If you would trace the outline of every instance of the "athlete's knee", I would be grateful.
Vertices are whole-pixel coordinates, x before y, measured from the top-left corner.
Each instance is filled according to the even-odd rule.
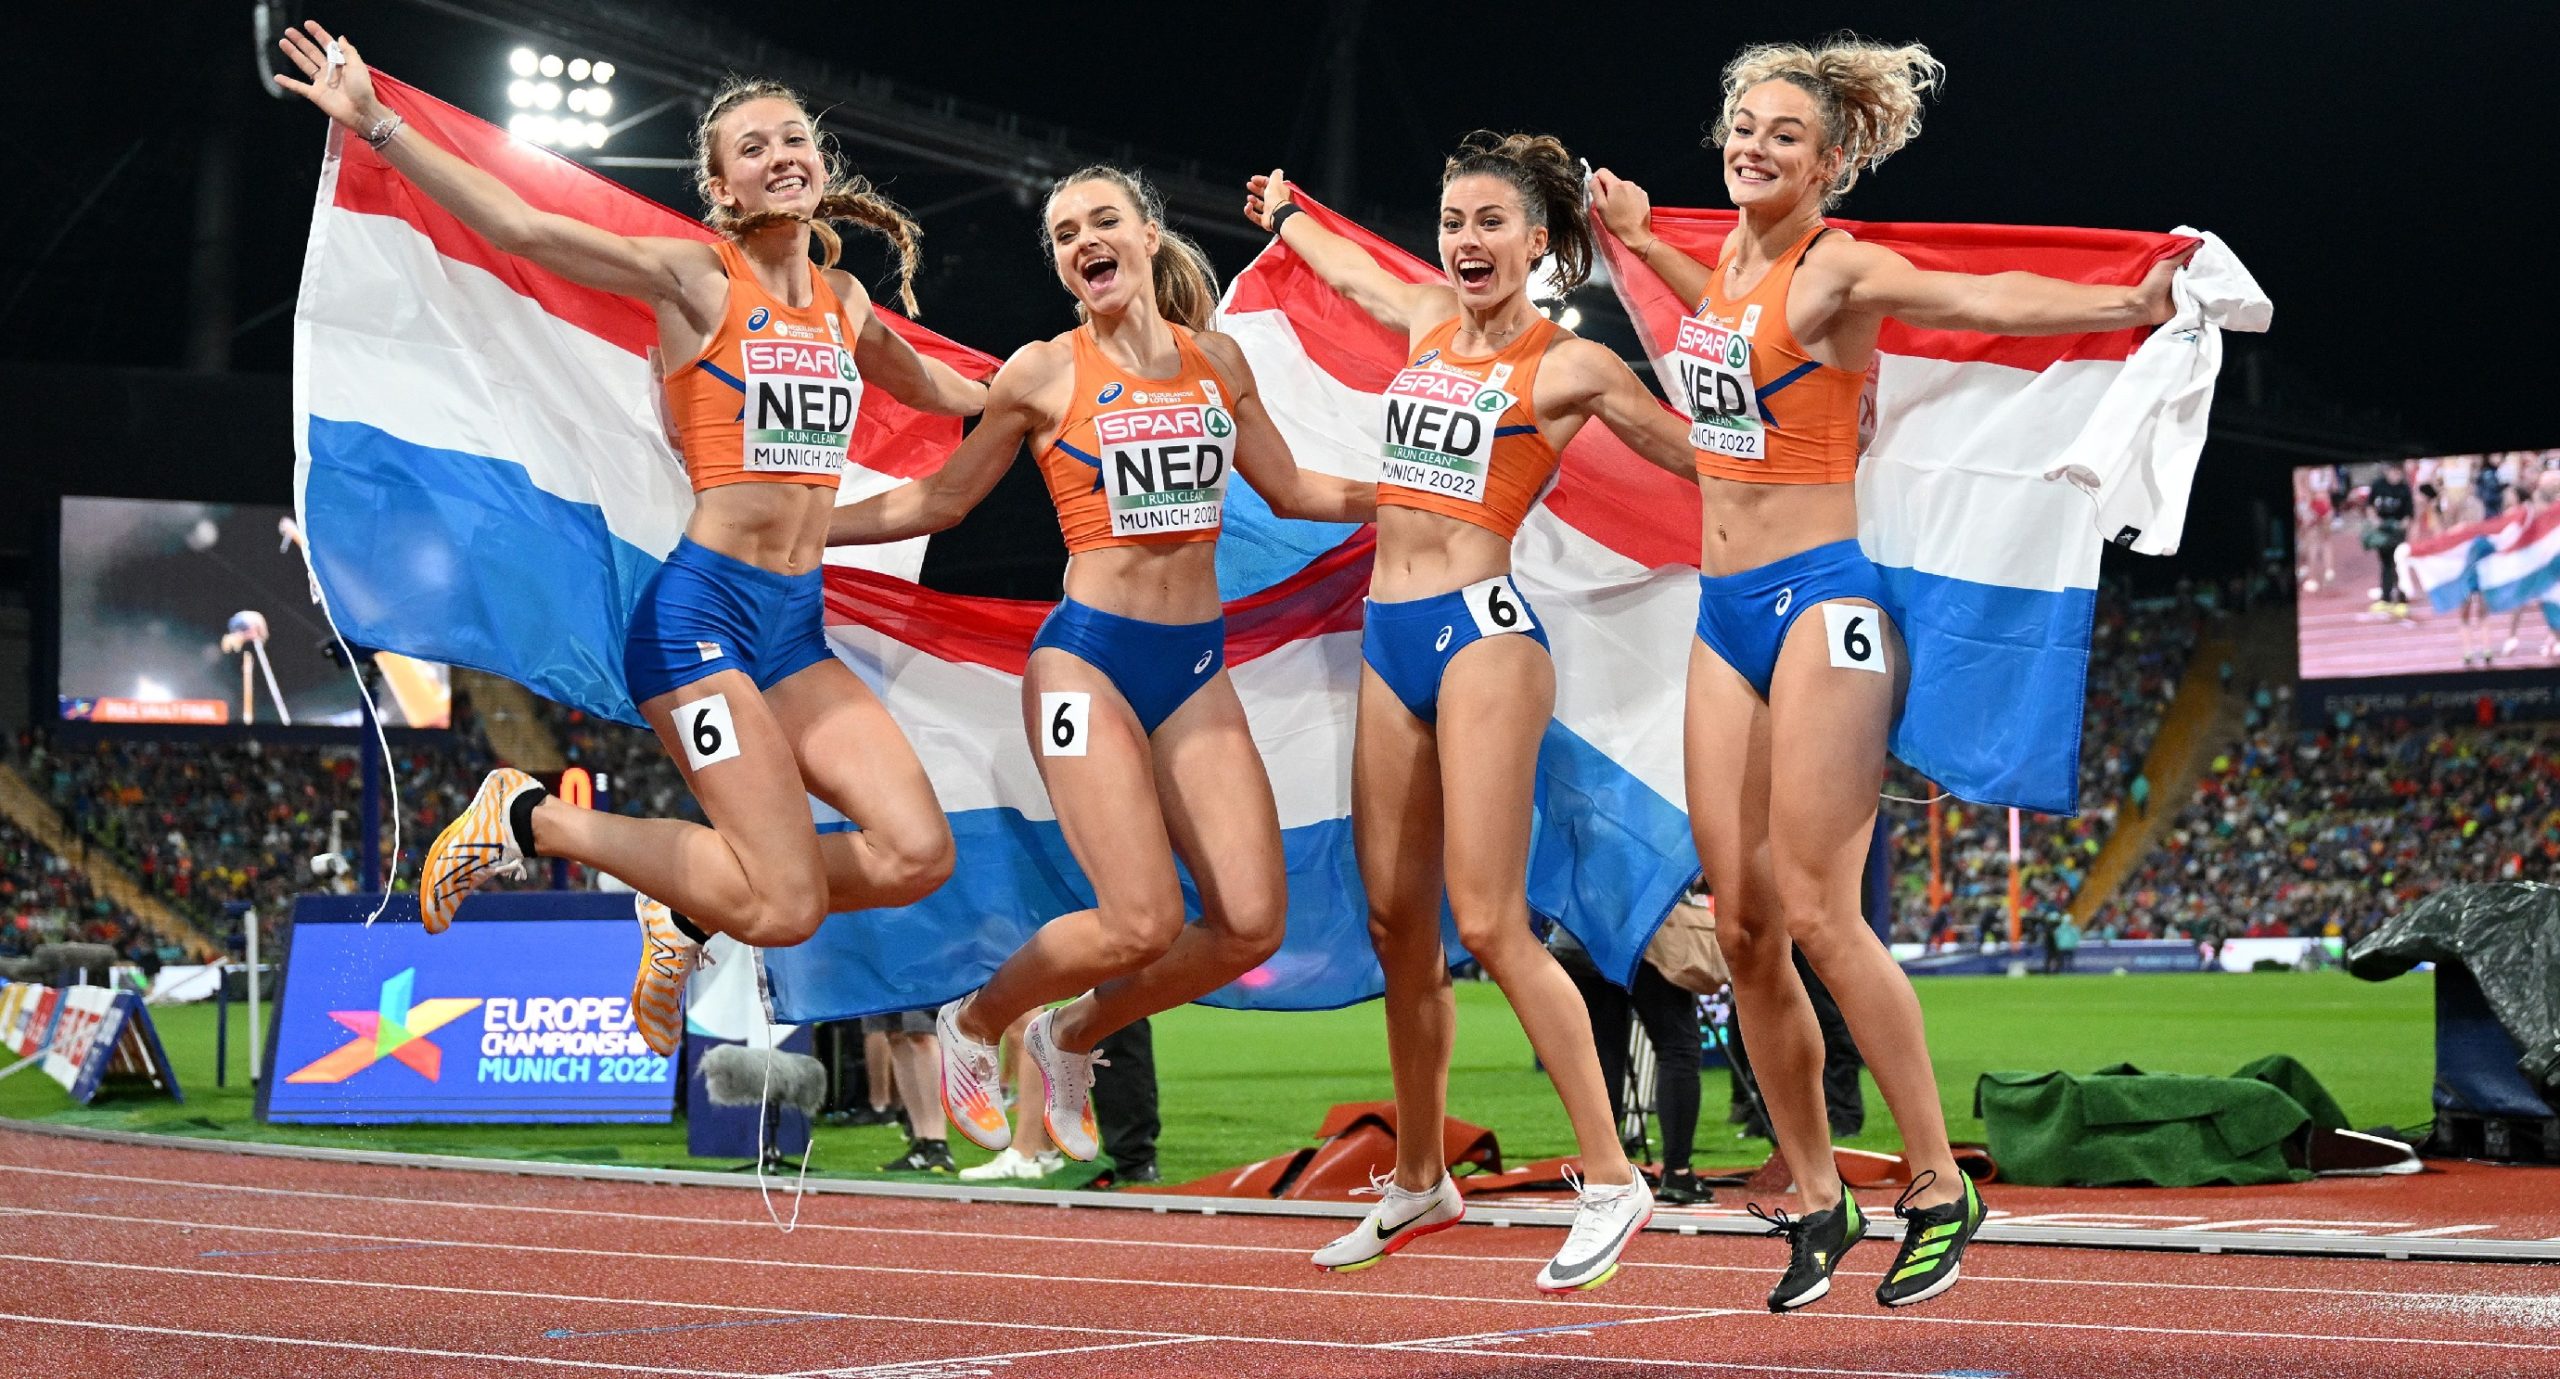
[[[795,946],[814,936],[826,916],[825,903],[815,898],[761,898],[743,914],[734,919],[725,929],[739,942],[758,948],[779,948]]]
[[[1441,964],[1443,956],[1437,910],[1427,916],[1420,913],[1403,914],[1373,905],[1369,909],[1368,926],[1372,947],[1384,966],[1392,969],[1402,964]]]
[[[1461,944],[1490,972],[1497,973],[1539,948],[1529,926],[1525,898],[1515,895],[1462,899],[1452,895],[1452,914]]]
[[[1110,970],[1123,973],[1141,969],[1164,955],[1181,935],[1186,919],[1179,889],[1164,895],[1103,907],[1101,913],[1104,923],[1101,958]]]
[[[1792,975],[1791,947],[1787,932],[1768,922],[1744,922],[1738,914],[1728,913],[1721,916],[1715,932],[1717,946],[1737,984],[1752,985],[1782,973]]]
[[[1272,900],[1229,906],[1217,918],[1217,936],[1230,961],[1248,970],[1267,961],[1279,951],[1285,934],[1286,910],[1284,901]]]
[[[891,905],[911,903],[933,893],[953,875],[957,850],[946,819],[938,814],[905,826],[874,830],[882,871],[880,882],[891,895],[879,903]]]

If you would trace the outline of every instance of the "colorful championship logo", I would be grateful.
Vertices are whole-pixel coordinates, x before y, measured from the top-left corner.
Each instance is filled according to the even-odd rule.
[[[749,331],[759,331],[763,329],[770,319],[770,313],[767,308],[759,306],[753,310],[747,319],[746,326]]]
[[[425,1036],[483,1004],[479,998],[435,998],[412,1004],[416,968],[404,969],[381,984],[378,1007],[368,1011],[329,1011],[330,1018],[354,1034],[349,1042],[287,1075],[290,1083],[340,1083],[388,1057],[401,1062],[430,1082],[440,1080],[442,1050]]]

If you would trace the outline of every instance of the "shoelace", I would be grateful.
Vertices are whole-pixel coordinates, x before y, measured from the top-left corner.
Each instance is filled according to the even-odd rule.
[[[1782,1206],[1773,1212],[1764,1210],[1755,1202],[1746,1204],[1747,1213],[1771,1226],[1765,1234],[1769,1236],[1785,1236],[1790,1242],[1790,1272],[1806,1265],[1811,1247],[1808,1219],[1792,1217]]]
[[[1936,1177],[1934,1170],[1923,1170],[1899,1195],[1893,1210],[1896,1218],[1907,1221],[1935,1208],[1914,1208],[1909,1205],[1913,1199],[1933,1185]],[[1962,1198],[1961,1192],[1956,1202],[1961,1203]]]
[[[1572,1251],[1577,1245],[1588,1245],[1612,1232],[1612,1225],[1603,1211],[1633,1189],[1633,1183],[1613,1188],[1589,1186],[1573,1167],[1567,1165],[1562,1171],[1563,1179],[1576,1194],[1577,1212],[1561,1254]]]

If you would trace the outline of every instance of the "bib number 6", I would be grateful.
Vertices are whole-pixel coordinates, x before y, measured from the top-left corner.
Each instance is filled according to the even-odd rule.
[[[1508,576],[1498,576],[1464,588],[1460,594],[1481,637],[1513,633],[1526,633],[1535,626],[1534,620]]]
[[[1091,695],[1085,692],[1045,692],[1040,695],[1039,720],[1040,754],[1045,757],[1081,757],[1088,754],[1087,742]]]
[[[1862,605],[1842,603],[1824,603],[1821,608],[1825,621],[1830,663],[1835,667],[1886,673],[1887,669],[1881,643],[1882,630],[1876,609]]]
[[[723,694],[714,694],[704,698],[680,705],[674,711],[675,722],[690,768],[696,772],[741,754],[731,708]]]

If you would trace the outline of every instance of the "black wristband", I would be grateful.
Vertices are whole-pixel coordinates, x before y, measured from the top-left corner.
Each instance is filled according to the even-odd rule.
[[[1298,203],[1290,202],[1284,204],[1270,215],[1268,227],[1273,235],[1277,238],[1290,215],[1303,211],[1304,207]]]

